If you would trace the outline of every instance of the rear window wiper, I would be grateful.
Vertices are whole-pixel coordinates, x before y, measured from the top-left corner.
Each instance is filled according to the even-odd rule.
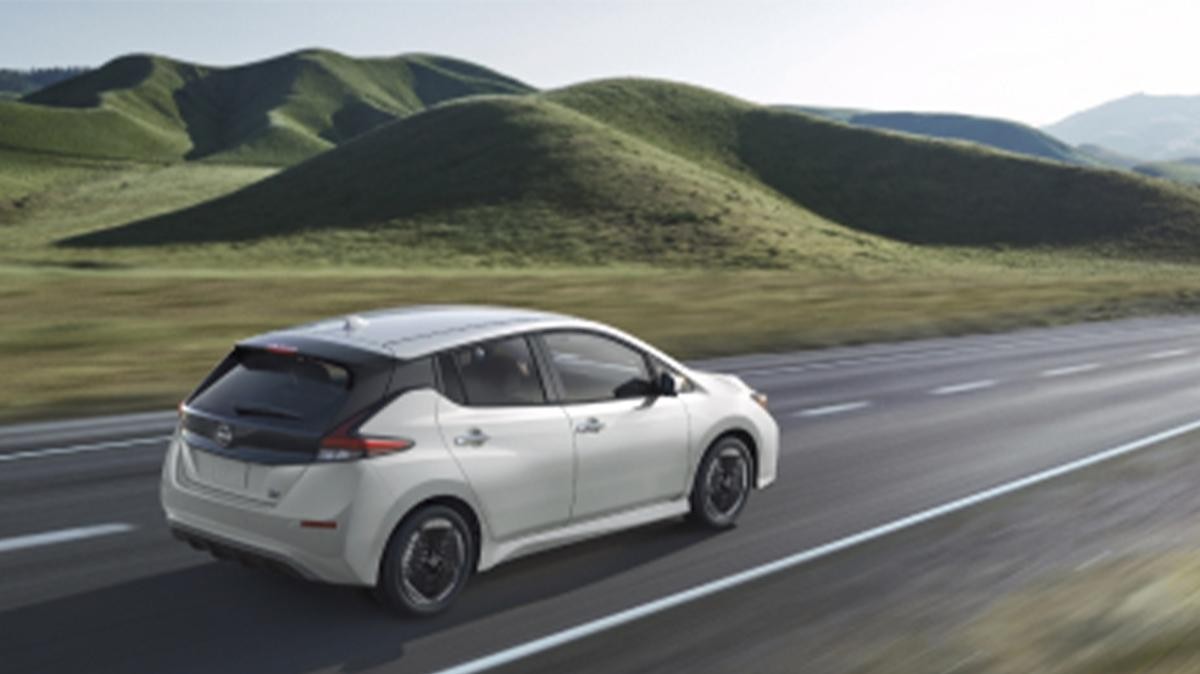
[[[273,417],[291,420],[301,420],[301,416],[289,410],[267,406],[259,405],[235,405],[233,409],[236,414],[243,416],[260,416]]]

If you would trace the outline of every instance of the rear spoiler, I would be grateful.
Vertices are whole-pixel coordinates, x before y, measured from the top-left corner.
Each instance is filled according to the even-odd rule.
[[[236,343],[237,348],[257,349],[282,353],[293,353],[348,366],[354,368],[380,366],[396,361],[395,357],[385,352],[366,347],[361,347],[341,341],[330,340],[312,336],[276,333],[257,336]]]

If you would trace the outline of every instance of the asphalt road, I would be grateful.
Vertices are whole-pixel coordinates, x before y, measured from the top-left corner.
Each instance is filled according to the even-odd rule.
[[[700,364],[737,373],[767,393],[785,434],[779,482],[753,498],[737,530],[712,536],[670,522],[514,562],[476,578],[449,616],[413,623],[390,618],[356,590],[313,585],[210,560],[169,538],[157,502],[157,474],[173,414],[0,428],[0,671],[9,672],[428,672],[447,668],[834,541],[1028,475],[1200,419],[1200,320],[1180,318],[1130,321],[791,354],[739,357]],[[658,614],[639,633],[638,648],[607,631],[586,638],[589,664],[598,671],[621,671],[640,670],[672,668],[645,657],[646,649],[685,642],[694,630],[682,629],[693,607],[683,605]],[[741,640],[707,645],[707,650],[769,648]]]

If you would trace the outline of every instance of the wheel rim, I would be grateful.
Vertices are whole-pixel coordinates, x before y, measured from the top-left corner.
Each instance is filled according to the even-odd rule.
[[[467,546],[464,534],[448,518],[436,517],[425,521],[411,534],[405,545],[400,567],[402,592],[414,606],[427,607],[441,603],[452,594],[459,584],[467,566]]]
[[[704,503],[705,510],[713,521],[726,521],[738,512],[745,500],[749,487],[749,464],[744,452],[735,447],[729,447],[720,451],[714,460],[710,462],[705,476],[706,492]]]

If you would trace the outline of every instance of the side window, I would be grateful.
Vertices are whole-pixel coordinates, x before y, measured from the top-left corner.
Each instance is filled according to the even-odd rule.
[[[434,386],[434,377],[431,359],[427,357],[405,362],[397,365],[393,373],[390,390],[394,392],[430,387]]]
[[[645,397],[652,392],[651,380],[643,353],[609,338],[588,332],[547,332],[543,337],[553,365],[562,384],[564,401],[569,402],[585,402],[627,398]]]
[[[443,393],[446,397],[460,405],[466,405],[466,398],[462,382],[451,354],[445,353],[437,356],[437,365]]]
[[[515,337],[491,341],[449,351],[447,368],[453,370],[461,384],[461,394],[466,404],[474,406],[495,406],[541,404],[546,400],[543,386],[526,337]],[[455,383],[447,387],[447,396],[453,399]],[[454,377],[448,377],[443,369],[443,382],[452,382]]]

